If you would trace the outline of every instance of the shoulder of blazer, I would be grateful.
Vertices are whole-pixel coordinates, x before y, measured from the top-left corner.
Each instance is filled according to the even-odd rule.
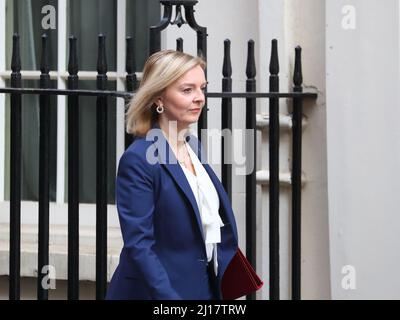
[[[118,167],[118,171],[126,169],[130,167],[134,167],[141,171],[144,171],[151,175],[151,173],[154,169],[154,165],[157,161],[157,157],[154,153],[154,148],[153,141],[149,141],[142,137],[137,137],[134,141],[125,151],[120,158]]]
[[[137,153],[143,155],[144,151],[145,153],[149,147],[153,144],[153,140],[146,140],[146,138],[144,137],[136,137],[135,139],[126,150],[125,153],[130,153],[132,152]]]

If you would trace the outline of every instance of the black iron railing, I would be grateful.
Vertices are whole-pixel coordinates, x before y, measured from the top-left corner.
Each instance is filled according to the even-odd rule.
[[[68,97],[68,129],[68,300],[79,300],[79,210],[79,100],[78,95],[73,95]],[[70,51],[68,69],[69,74],[67,88],[73,91],[78,89],[78,69],[77,48],[76,44],[77,40],[75,37],[71,36],[69,40],[70,46]]]
[[[279,255],[279,100],[275,97],[271,97],[269,103],[269,198],[269,217],[270,231],[269,235],[270,257],[270,299],[274,300],[279,298],[279,274],[280,276],[279,267],[280,262]],[[277,45],[277,41],[273,39],[271,49],[271,54],[269,70],[270,71],[269,84],[270,92],[279,92],[279,66]]]
[[[133,38],[126,37],[126,91],[107,91],[107,65],[105,51],[105,35],[99,35],[97,73],[97,90],[78,90],[79,79],[76,38],[71,36],[69,40],[68,89],[50,89],[47,36],[42,36],[42,47],[40,88],[21,88],[21,68],[19,44],[19,37],[16,33],[13,37],[11,88],[0,88],[0,93],[11,94],[10,161],[10,266],[9,299],[20,299],[21,200],[21,94],[32,94],[40,96],[40,105],[39,228],[38,267],[38,299],[48,299],[48,290],[41,285],[44,275],[40,272],[49,262],[49,156],[50,152],[49,137],[49,121],[50,95],[68,95],[68,299],[79,299],[79,135],[79,96],[92,96],[97,98],[97,146],[96,163],[97,167],[96,200],[96,299],[105,298],[107,283],[107,180],[107,97],[123,98],[126,106],[133,96],[138,84],[135,67],[134,44]],[[248,41],[246,69],[247,80],[245,92],[232,92],[232,70],[230,54],[230,39],[224,40],[224,54],[222,70],[222,92],[206,92],[206,98],[221,98],[221,129],[232,129],[232,98],[245,98],[246,129],[256,131],[256,99],[269,98],[269,227],[270,243],[269,252],[270,268],[269,278],[265,280],[270,292],[270,299],[279,299],[279,191],[279,100],[285,98],[293,100],[292,157],[292,299],[300,299],[301,233],[301,178],[302,108],[304,99],[317,99],[317,93],[302,91],[301,47],[295,47],[295,65],[293,77],[293,92],[279,92],[279,68],[277,39],[272,40],[270,63],[270,75],[269,92],[256,92],[256,69],[253,40]],[[193,7],[198,1],[162,1],[164,15],[159,24],[150,28],[150,53],[160,50],[160,32],[170,24],[182,25],[186,23],[181,11],[181,5],[185,10],[185,17],[190,27],[196,31],[198,55],[207,58],[206,28],[199,26],[195,21]],[[250,141],[246,141],[246,145],[252,145],[253,154],[246,154],[248,163],[253,162],[254,168],[246,177],[246,256],[256,268],[256,188],[257,184],[255,162],[257,149],[256,133]],[[230,198],[232,198],[232,167],[230,159],[222,158],[222,183]],[[207,117],[208,109],[204,107],[198,123],[198,136],[201,140],[201,130],[207,129]],[[221,147],[224,158],[224,149],[231,150],[232,141],[224,139]],[[178,38],[176,49],[183,52],[183,39]],[[125,148],[131,143],[132,137],[125,134]],[[176,7],[176,19],[171,22],[172,6]],[[255,299],[254,293],[247,298]]]
[[[39,227],[38,256],[38,276],[37,295],[40,300],[48,299],[48,290],[45,290],[41,284],[46,274],[42,272],[43,268],[49,265],[49,170],[50,148],[49,144],[50,132],[50,96],[47,94],[40,94],[39,102],[40,108],[39,158]],[[40,88],[50,88],[50,83],[49,67],[47,57],[48,53],[47,46],[47,36],[45,33],[42,37],[42,54],[40,67],[41,71],[40,80]]]

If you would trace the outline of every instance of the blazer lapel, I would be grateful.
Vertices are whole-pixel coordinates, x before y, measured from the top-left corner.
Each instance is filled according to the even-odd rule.
[[[204,237],[202,224],[199,209],[195,197],[183,171],[178,162],[168,142],[158,124],[158,123],[153,124],[153,129],[159,129],[159,131],[151,133],[153,137],[157,137],[157,140],[153,139],[155,147],[157,151],[160,164],[164,166],[170,174],[189,201],[194,211],[197,222],[199,228],[204,242],[205,237]]]

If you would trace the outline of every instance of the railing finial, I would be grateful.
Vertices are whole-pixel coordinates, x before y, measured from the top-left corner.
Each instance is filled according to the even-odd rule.
[[[68,71],[70,75],[77,75],[78,71],[77,51],[77,39],[75,36],[71,35],[69,38],[70,49],[68,67]]]
[[[44,74],[48,74],[50,68],[49,68],[48,49],[48,36],[45,32],[42,36],[42,47],[41,58],[40,69],[43,75]]]
[[[297,46],[295,49],[295,64],[294,68],[293,81],[295,86],[301,86],[303,81],[302,73],[301,56],[301,50],[302,50],[300,46]]]
[[[98,39],[98,53],[97,70],[99,74],[104,74],[107,72],[107,68],[106,51],[105,40],[106,36],[103,34],[99,34]]]
[[[231,43],[229,39],[225,39],[224,42],[224,50],[223,69],[223,76],[226,77],[231,77],[232,73],[231,58],[230,53]]]
[[[12,51],[11,70],[15,73],[20,72],[21,68],[20,50],[19,43],[19,34],[17,33],[16,32],[13,36],[13,47]]]
[[[279,71],[279,63],[278,54],[277,39],[273,39],[271,43],[271,55],[269,69],[271,75],[278,75]]]
[[[256,75],[255,52],[254,54],[254,39],[253,41],[252,39],[248,41],[247,64],[246,67],[246,74],[248,79],[254,79]]]

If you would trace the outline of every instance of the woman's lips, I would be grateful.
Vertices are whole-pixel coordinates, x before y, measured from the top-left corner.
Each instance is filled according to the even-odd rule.
[[[198,112],[202,110],[199,108],[194,108],[196,109],[191,109],[188,111],[193,112]]]

